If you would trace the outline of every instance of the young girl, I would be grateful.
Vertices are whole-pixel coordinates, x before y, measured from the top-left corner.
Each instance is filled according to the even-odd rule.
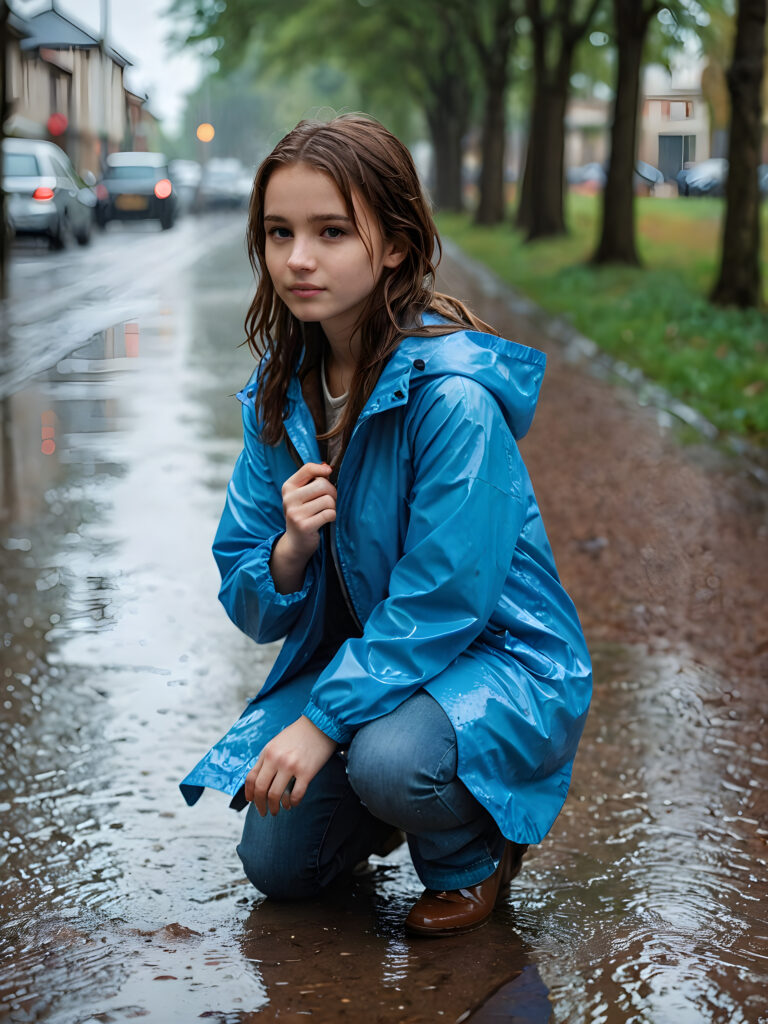
[[[516,443],[530,427],[544,370],[544,354],[498,337],[459,301],[434,291],[436,230],[409,153],[397,139],[371,118],[345,115],[326,123],[302,122],[279,143],[257,172],[249,211],[248,248],[259,282],[245,325],[259,367],[242,393],[244,449],[235,466],[213,550],[222,576],[220,597],[233,622],[259,644],[287,638],[263,686],[239,719],[180,785],[190,805],[208,785],[233,795],[232,807],[249,806],[239,851],[247,877],[260,891],[278,900],[315,896],[370,854],[391,849],[403,831],[425,891],[407,916],[406,929],[415,934],[446,936],[485,922],[528,848],[547,833],[564,801],[591,693],[591,667],[577,615],[559,580],[531,485]]]

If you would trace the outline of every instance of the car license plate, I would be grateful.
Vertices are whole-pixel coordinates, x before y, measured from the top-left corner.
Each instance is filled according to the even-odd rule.
[[[115,197],[115,207],[120,210],[131,211],[145,210],[148,206],[148,200],[145,196],[125,194]]]

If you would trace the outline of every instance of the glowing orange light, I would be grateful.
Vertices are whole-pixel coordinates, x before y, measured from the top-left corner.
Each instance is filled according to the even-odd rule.
[[[41,453],[45,455],[52,455],[56,449],[56,445],[54,439],[47,439],[42,442],[41,447]]]
[[[157,198],[164,199],[171,195],[172,187],[170,180],[166,179],[162,179],[157,182],[154,188],[154,193]]]
[[[46,201],[50,200],[54,198],[54,192],[51,188],[45,187],[39,187],[34,190],[33,198],[37,200]]]
[[[212,124],[205,122],[197,126],[196,135],[199,140],[203,142],[210,142],[214,138],[215,130]]]

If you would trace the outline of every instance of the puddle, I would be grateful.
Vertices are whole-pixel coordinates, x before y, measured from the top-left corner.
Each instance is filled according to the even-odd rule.
[[[2,402],[2,543],[0,547],[0,607],[3,613],[0,716],[4,771],[0,787],[0,1019],[75,1024],[139,1019],[174,1024],[201,1018],[228,1024],[267,1020],[434,1022],[455,1021],[724,1022],[767,1022],[768,956],[766,695],[756,686],[733,687],[682,649],[665,655],[607,645],[595,648],[596,694],[567,806],[548,840],[532,851],[507,903],[480,932],[437,942],[407,939],[402,920],[421,888],[402,847],[349,888],[315,903],[292,907],[268,904],[242,879],[234,849],[242,822],[221,795],[209,794],[192,810],[183,804],[176,784],[214,738],[223,733],[267,673],[276,648],[257,649],[231,626],[216,602],[217,573],[208,552],[239,441],[239,408],[231,396],[250,373],[250,356],[238,347],[248,285],[242,253],[237,249],[212,252],[166,288],[165,306],[99,333]]]

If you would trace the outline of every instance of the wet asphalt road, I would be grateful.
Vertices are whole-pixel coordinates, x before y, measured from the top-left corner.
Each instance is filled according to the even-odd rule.
[[[649,655],[638,647],[595,646],[596,696],[565,810],[548,839],[531,852],[506,904],[480,932],[446,941],[406,938],[401,922],[421,888],[402,847],[350,887],[311,905],[281,906],[264,901],[241,876],[234,850],[241,822],[222,795],[209,792],[193,810],[183,804],[176,783],[237,715],[265,676],[277,648],[257,648],[230,624],[216,602],[217,576],[209,550],[240,435],[238,403],[232,396],[250,374],[251,355],[239,346],[251,284],[239,216],[186,221],[161,236],[154,228],[111,231],[89,250],[63,254],[18,250],[3,353],[0,602],[2,612],[0,836],[0,1020],[85,1024],[140,1019],[165,1024],[205,1019],[232,1024],[254,1020],[379,1022],[492,1021],[688,1024],[768,1022],[768,889],[765,858],[768,824],[754,808],[768,781],[764,696],[747,699],[705,665],[672,653]]]

